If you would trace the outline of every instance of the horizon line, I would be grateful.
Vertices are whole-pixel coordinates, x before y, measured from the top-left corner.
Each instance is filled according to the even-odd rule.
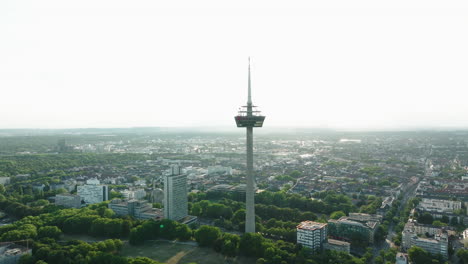
[[[317,130],[339,132],[365,132],[367,131],[372,132],[376,131],[380,132],[389,131],[394,132],[417,131],[453,131],[468,130],[468,126],[414,126],[386,127],[358,127],[354,128],[338,127],[328,127],[306,126],[275,125],[267,127],[259,130],[273,130],[284,129]],[[220,130],[230,130],[237,131],[237,127],[225,125],[217,126],[197,126],[192,125],[188,126],[130,126],[126,127],[122,126],[108,127],[53,127],[49,128],[47,127],[39,128],[41,127],[0,128],[0,131],[23,130],[21,131],[34,130],[44,131],[51,130],[59,131],[62,130],[95,130],[118,129],[160,129],[183,130],[188,130],[192,129],[201,130],[205,130],[214,129],[213,133]]]

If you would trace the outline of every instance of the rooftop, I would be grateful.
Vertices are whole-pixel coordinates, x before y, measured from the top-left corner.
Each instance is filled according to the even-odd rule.
[[[313,230],[320,229],[326,226],[327,225],[326,223],[322,223],[310,221],[302,221],[297,227],[297,229]]]
[[[351,244],[349,242],[333,239],[328,239],[328,243],[333,245],[348,246]]]

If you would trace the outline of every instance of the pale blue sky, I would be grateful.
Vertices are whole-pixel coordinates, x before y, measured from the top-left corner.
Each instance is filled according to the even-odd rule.
[[[87,127],[172,126],[233,126],[237,108],[246,102],[247,76],[247,57],[252,56],[253,100],[267,116],[265,126],[297,126],[358,129],[374,128],[443,127],[468,127],[468,10],[465,1],[324,1],[312,4],[307,1],[105,1],[100,0],[80,1],[19,1],[1,0],[0,8],[0,128],[64,128]]]

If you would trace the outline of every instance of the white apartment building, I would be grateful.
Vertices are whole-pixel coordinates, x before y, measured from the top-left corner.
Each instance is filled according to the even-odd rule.
[[[327,242],[327,223],[321,223],[310,221],[302,221],[297,227],[297,244],[301,244],[305,247],[310,248],[314,250],[319,250],[323,249],[323,245]]]

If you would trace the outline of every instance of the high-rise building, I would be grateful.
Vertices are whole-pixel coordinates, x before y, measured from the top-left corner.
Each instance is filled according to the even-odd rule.
[[[188,216],[188,210],[187,187],[187,175],[181,173],[180,167],[176,165],[172,165],[170,175],[166,175],[164,178],[164,217],[168,219],[175,220],[181,220]]]
[[[302,221],[297,227],[297,244],[301,244],[305,247],[310,248],[314,250],[322,250],[324,245],[327,241],[327,223],[322,223],[310,221]]]
[[[251,89],[250,66],[250,59],[249,57],[248,78],[248,96],[247,105],[242,107],[235,119],[237,127],[246,128],[246,138],[247,160],[247,167],[246,200],[246,212],[245,231],[246,233],[255,232],[255,214],[254,199],[255,179],[253,173],[253,127],[262,127],[265,117],[260,114],[260,111],[256,110],[256,106],[253,105],[251,97]]]

